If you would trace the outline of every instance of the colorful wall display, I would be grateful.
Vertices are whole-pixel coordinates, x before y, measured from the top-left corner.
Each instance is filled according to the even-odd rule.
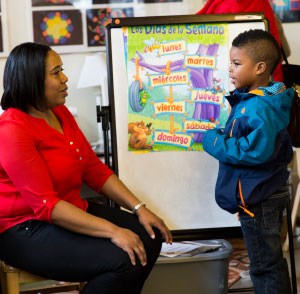
[[[132,0],[93,0],[93,4],[106,4],[121,3],[131,3],[134,1]]]
[[[2,24],[2,18],[0,15],[0,33],[1,31],[0,36],[0,53],[4,51],[3,44],[3,38],[2,29],[3,31]]]
[[[33,41],[49,45],[54,46],[59,53],[74,52],[105,51],[105,26],[110,23],[112,18],[134,17],[134,8],[127,5],[134,2],[131,0],[91,0],[87,1],[77,0],[31,0],[31,7],[33,30]],[[114,5],[120,3],[120,7]],[[111,7],[109,6],[115,4]]]
[[[52,11],[49,10],[45,11],[33,11],[34,41],[52,46],[53,45],[57,46],[62,45],[83,45],[83,40],[82,23],[81,12],[78,10],[58,10]]]
[[[59,5],[68,6],[72,6],[75,1],[76,3],[76,0],[32,0],[32,5],[33,7],[46,6],[52,6]]]
[[[299,22],[300,20],[300,0],[269,0],[272,6],[275,13],[280,19],[283,22]]]
[[[6,57],[8,54],[9,49],[8,48],[8,31],[6,17],[6,3],[4,0],[0,0],[0,57]]]
[[[56,49],[59,53],[105,51],[105,26],[110,23],[112,18],[116,18],[144,16],[158,14],[165,10],[165,14],[179,14],[184,11],[177,4],[176,9],[172,6],[173,3],[186,2],[185,0],[30,0],[33,28],[32,41],[38,41],[53,46],[57,46]],[[52,17],[50,13],[57,15],[55,26],[52,22],[52,29],[49,28],[49,19]],[[71,22],[69,26],[65,25],[64,16],[67,16],[67,20]],[[187,7],[190,5],[192,0],[188,0]],[[76,29],[81,25],[81,30]],[[72,20],[76,18],[76,23]],[[46,17],[46,21],[42,20]]]
[[[87,36],[88,46],[105,46],[105,29],[106,25],[110,23],[112,18],[133,17],[133,7],[129,8],[112,8],[100,9],[89,9],[86,11],[87,27]]]
[[[187,25],[131,27],[124,32],[124,36],[127,67],[128,89],[128,151],[143,150],[159,151],[168,150],[181,150],[191,151],[202,150],[202,138],[207,130],[216,127],[224,127],[229,112],[229,108],[225,101],[224,95],[226,94],[224,85],[228,85],[228,39],[227,24],[208,24],[196,25],[191,24]]]
[[[138,2],[143,3],[159,3],[174,2],[182,2],[182,0],[138,0]]]

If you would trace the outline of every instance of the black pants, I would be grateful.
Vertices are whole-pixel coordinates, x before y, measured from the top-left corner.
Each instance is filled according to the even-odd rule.
[[[140,236],[145,248],[147,255],[147,266],[141,266],[136,255],[137,264],[133,267],[127,253],[112,243],[109,239],[92,237],[72,232],[48,222],[35,220],[30,220],[15,226],[0,234],[0,258],[7,263],[13,266],[50,279],[65,281],[88,281],[82,293],[87,294],[119,294],[123,293],[134,294],[139,294],[159,254],[162,242],[160,233],[155,229],[156,236],[155,241],[151,239],[143,227],[140,225],[136,216],[119,209],[105,207],[99,204],[90,202],[88,212],[95,215],[108,220],[117,225],[131,230]]]

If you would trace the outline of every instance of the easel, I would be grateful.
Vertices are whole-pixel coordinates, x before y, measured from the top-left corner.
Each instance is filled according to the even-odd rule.
[[[110,107],[108,106],[103,106],[97,105],[96,107],[97,119],[97,123],[101,123],[102,121],[102,126],[104,141],[104,152],[105,164],[110,168],[109,148],[109,134],[108,136],[109,128],[109,122],[110,118],[109,111]]]
[[[298,210],[300,202],[300,183],[298,183],[293,206],[292,211],[291,210],[290,205],[290,201],[288,201],[287,210],[287,215],[288,235],[283,245],[283,251],[288,251],[288,249],[290,253],[291,273],[292,277],[293,293],[297,293],[297,285],[296,274],[295,265],[294,250],[293,237],[293,233],[295,226],[297,215]],[[298,179],[300,180],[300,148],[296,148],[296,155],[295,160],[297,168]]]
[[[283,251],[290,251],[290,260],[291,274],[292,286],[293,294],[297,294],[297,281],[295,263],[295,259],[293,239],[293,230],[295,225],[297,213],[300,203],[300,184],[299,182],[297,189],[293,207],[291,214],[290,199],[288,199],[286,208],[287,218],[287,224],[288,234],[284,243],[283,247]],[[110,159],[109,140],[109,136],[110,110],[110,106],[96,106],[97,116],[97,121],[98,123],[102,122],[102,127],[104,139],[104,150],[105,164],[111,168]],[[296,159],[297,167],[300,166],[300,147],[296,151]],[[108,205],[111,207],[115,207],[115,205],[110,199]],[[298,168],[298,177],[300,181],[300,168]],[[240,292],[247,289],[239,289]]]
[[[294,230],[298,211],[300,203],[300,182],[297,187],[295,197],[291,215],[291,222],[292,230]],[[297,148],[295,152],[296,154],[295,159],[295,163],[297,167],[297,173],[299,181],[300,179],[300,148]],[[289,247],[289,240],[288,236],[287,236],[283,246],[283,251],[288,251]]]
[[[129,41],[125,32],[123,35],[121,30],[129,27],[146,27],[150,25],[168,25],[172,24],[179,25],[194,23],[201,23],[208,22],[220,16],[214,15],[207,15],[200,18],[193,16],[187,16],[172,18],[162,18],[158,17],[144,18],[137,18],[113,19],[111,24],[106,29],[106,40],[108,57],[109,83],[109,94],[112,119],[111,118],[112,135],[119,147],[112,146],[114,150],[119,152],[113,152],[113,163],[115,170],[125,181],[130,183],[131,179],[126,171],[128,164],[132,164],[138,161],[138,165],[140,169],[139,177],[143,179],[147,178],[151,178],[149,182],[141,180],[136,183],[143,183],[143,189],[150,193],[144,196],[149,198],[151,203],[153,199],[151,197],[155,198],[158,194],[155,189],[162,186],[150,184],[156,181],[163,181],[168,182],[170,174],[165,172],[163,168],[157,169],[157,173],[148,174],[148,172],[157,160],[157,165],[163,160],[165,164],[160,166],[164,167],[167,166],[170,173],[176,170],[176,176],[184,179],[186,175],[181,167],[181,163],[175,160],[171,160],[171,156],[167,158],[160,158],[163,156],[157,152],[155,157],[145,156],[137,158],[132,155],[125,146],[127,136],[124,125],[125,118],[129,115],[126,110],[128,105],[127,92],[123,90],[129,86],[126,71],[127,67],[121,62],[119,57],[124,55],[127,61],[127,55],[129,51],[124,51],[122,46],[118,46],[125,40]],[[169,196],[174,203],[174,191],[180,191],[180,185],[176,185],[178,181],[174,181],[173,189],[166,189],[165,197],[161,200],[167,200]],[[175,229],[177,220],[173,217],[180,211],[177,205],[172,205],[176,208],[172,211],[169,206],[165,212],[167,217],[174,221]],[[197,185],[202,183],[197,179],[203,179],[214,170],[208,168],[202,173],[200,173],[195,181],[190,176],[189,180]],[[198,161],[182,157],[188,161],[192,169],[203,172],[201,169],[192,166]],[[235,32],[236,20],[228,24],[229,28],[229,32]],[[194,206],[189,210],[191,215],[195,211],[198,215],[203,206],[198,209]],[[295,269],[292,269],[293,288],[295,292],[294,280]],[[197,203],[190,201],[181,201],[179,205],[190,203]],[[222,15],[222,22],[227,17],[232,17],[232,15]],[[192,226],[199,225],[194,217]],[[189,193],[190,199],[198,195]],[[161,210],[167,207],[162,201]],[[291,256],[292,263],[294,266],[294,256]],[[247,22],[247,26],[252,27],[252,23]],[[209,166],[210,160],[203,162]],[[122,159],[118,165],[118,157]],[[196,187],[193,191],[199,191]],[[292,236],[289,228],[289,235]],[[117,131],[119,136],[117,141]],[[209,181],[205,181],[203,186]],[[136,185],[134,181],[131,185]],[[143,41],[140,37],[139,41]],[[256,25],[263,25],[262,23]],[[187,223],[186,227],[189,228]]]
[[[289,200],[288,198],[286,210],[287,214],[287,220],[288,234],[287,239],[288,237],[289,246],[290,260],[291,274],[292,286],[293,294],[297,294],[297,280],[296,276],[295,259],[294,251],[293,236],[293,231],[291,217],[290,198]]]
[[[111,169],[114,170],[113,166],[111,165],[110,154],[109,133],[110,127],[109,129],[110,119],[110,107],[108,106],[102,106],[97,105],[96,107],[97,123],[98,123],[102,122],[102,126],[104,142],[104,161],[107,166]],[[108,206],[113,207],[118,207],[112,200],[108,200]]]

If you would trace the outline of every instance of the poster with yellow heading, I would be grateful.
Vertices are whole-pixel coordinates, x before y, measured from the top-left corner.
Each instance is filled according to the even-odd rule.
[[[227,93],[229,60],[228,35],[227,24],[187,24],[183,25],[156,25],[127,27],[123,29],[128,85],[128,151],[202,151],[202,140],[206,131],[212,128],[223,127],[228,117],[228,104],[224,101]]]

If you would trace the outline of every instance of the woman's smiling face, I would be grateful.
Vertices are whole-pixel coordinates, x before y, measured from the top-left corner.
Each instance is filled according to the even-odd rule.
[[[47,54],[45,61],[45,79],[44,84],[46,103],[48,109],[50,109],[60,105],[64,104],[68,94],[67,90],[68,88],[66,84],[68,80],[67,76],[63,73],[62,62],[60,57],[55,51],[51,50]]]

